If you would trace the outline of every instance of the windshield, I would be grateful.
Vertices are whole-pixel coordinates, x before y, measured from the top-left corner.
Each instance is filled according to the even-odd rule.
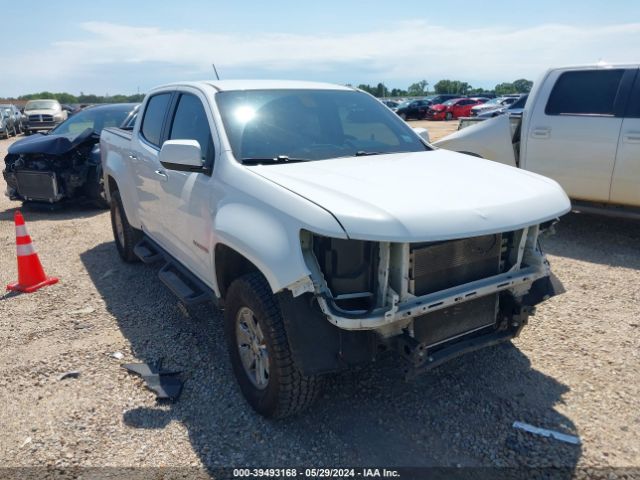
[[[51,131],[52,134],[69,135],[75,135],[79,134],[90,127],[96,134],[100,134],[103,128],[120,126],[132,109],[132,105],[123,105],[121,106],[111,106],[107,108],[90,108],[80,112],[71,117],[59,125]]]
[[[334,90],[257,90],[221,92],[215,95],[223,122],[233,153],[238,160],[263,159],[273,159],[284,157],[308,160],[319,160],[340,157],[384,153],[423,151],[429,149],[411,129],[392,112],[375,99],[361,92]]]
[[[26,103],[25,110],[53,109],[57,108],[58,102],[54,100],[34,100]]]

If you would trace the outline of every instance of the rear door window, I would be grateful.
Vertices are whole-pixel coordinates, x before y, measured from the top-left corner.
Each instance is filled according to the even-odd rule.
[[[159,147],[160,145],[163,125],[165,116],[171,99],[172,93],[168,92],[155,95],[148,100],[141,128],[141,133],[145,140],[155,146]]]
[[[552,90],[545,109],[546,115],[614,115],[614,105],[620,82],[624,73],[624,69],[612,69],[610,70],[572,71],[561,74]]]
[[[631,94],[627,111],[625,116],[631,118],[640,118],[640,73],[637,73]]]

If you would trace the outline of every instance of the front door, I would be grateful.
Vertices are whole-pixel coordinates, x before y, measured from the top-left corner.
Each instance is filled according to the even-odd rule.
[[[212,264],[212,218],[210,203],[214,197],[212,193],[213,178],[211,173],[183,172],[162,168],[167,180],[161,184],[162,194],[161,208],[163,212],[163,229],[171,245],[170,252],[182,263],[206,282],[211,278]],[[191,92],[181,91],[178,97],[167,128],[167,140],[196,140],[201,145],[203,164],[211,171],[213,166],[214,154],[214,145],[212,137],[213,123],[209,121],[205,108],[206,98],[196,91]]]

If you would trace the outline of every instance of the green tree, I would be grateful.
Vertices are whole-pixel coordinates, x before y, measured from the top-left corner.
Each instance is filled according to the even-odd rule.
[[[401,89],[397,88],[393,88],[390,93],[390,96],[393,97],[399,97],[408,96],[408,91],[406,90]]]
[[[517,93],[516,89],[513,83],[505,82],[504,82],[495,86],[495,91],[496,95],[501,95]]]
[[[407,90],[408,95],[413,96],[422,96],[426,94],[426,89],[429,84],[425,79],[417,82],[410,85]]]
[[[455,80],[444,79],[437,82],[434,86],[435,93],[440,94],[448,93],[451,94],[459,94],[464,95],[472,90],[472,86],[466,82]]]
[[[532,81],[525,79],[518,79],[513,82],[513,85],[517,93],[528,93],[530,92],[532,87],[533,87],[533,81]]]

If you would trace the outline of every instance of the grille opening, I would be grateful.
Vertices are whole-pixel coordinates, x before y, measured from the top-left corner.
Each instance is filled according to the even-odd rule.
[[[435,292],[498,274],[501,268],[501,258],[504,245],[501,233],[456,240],[412,245],[410,251],[410,293],[419,296]]]
[[[375,274],[378,256],[376,244],[372,242],[338,239],[315,236],[313,240],[313,251],[337,306],[343,310],[352,311],[367,311],[375,306],[376,279]]]

